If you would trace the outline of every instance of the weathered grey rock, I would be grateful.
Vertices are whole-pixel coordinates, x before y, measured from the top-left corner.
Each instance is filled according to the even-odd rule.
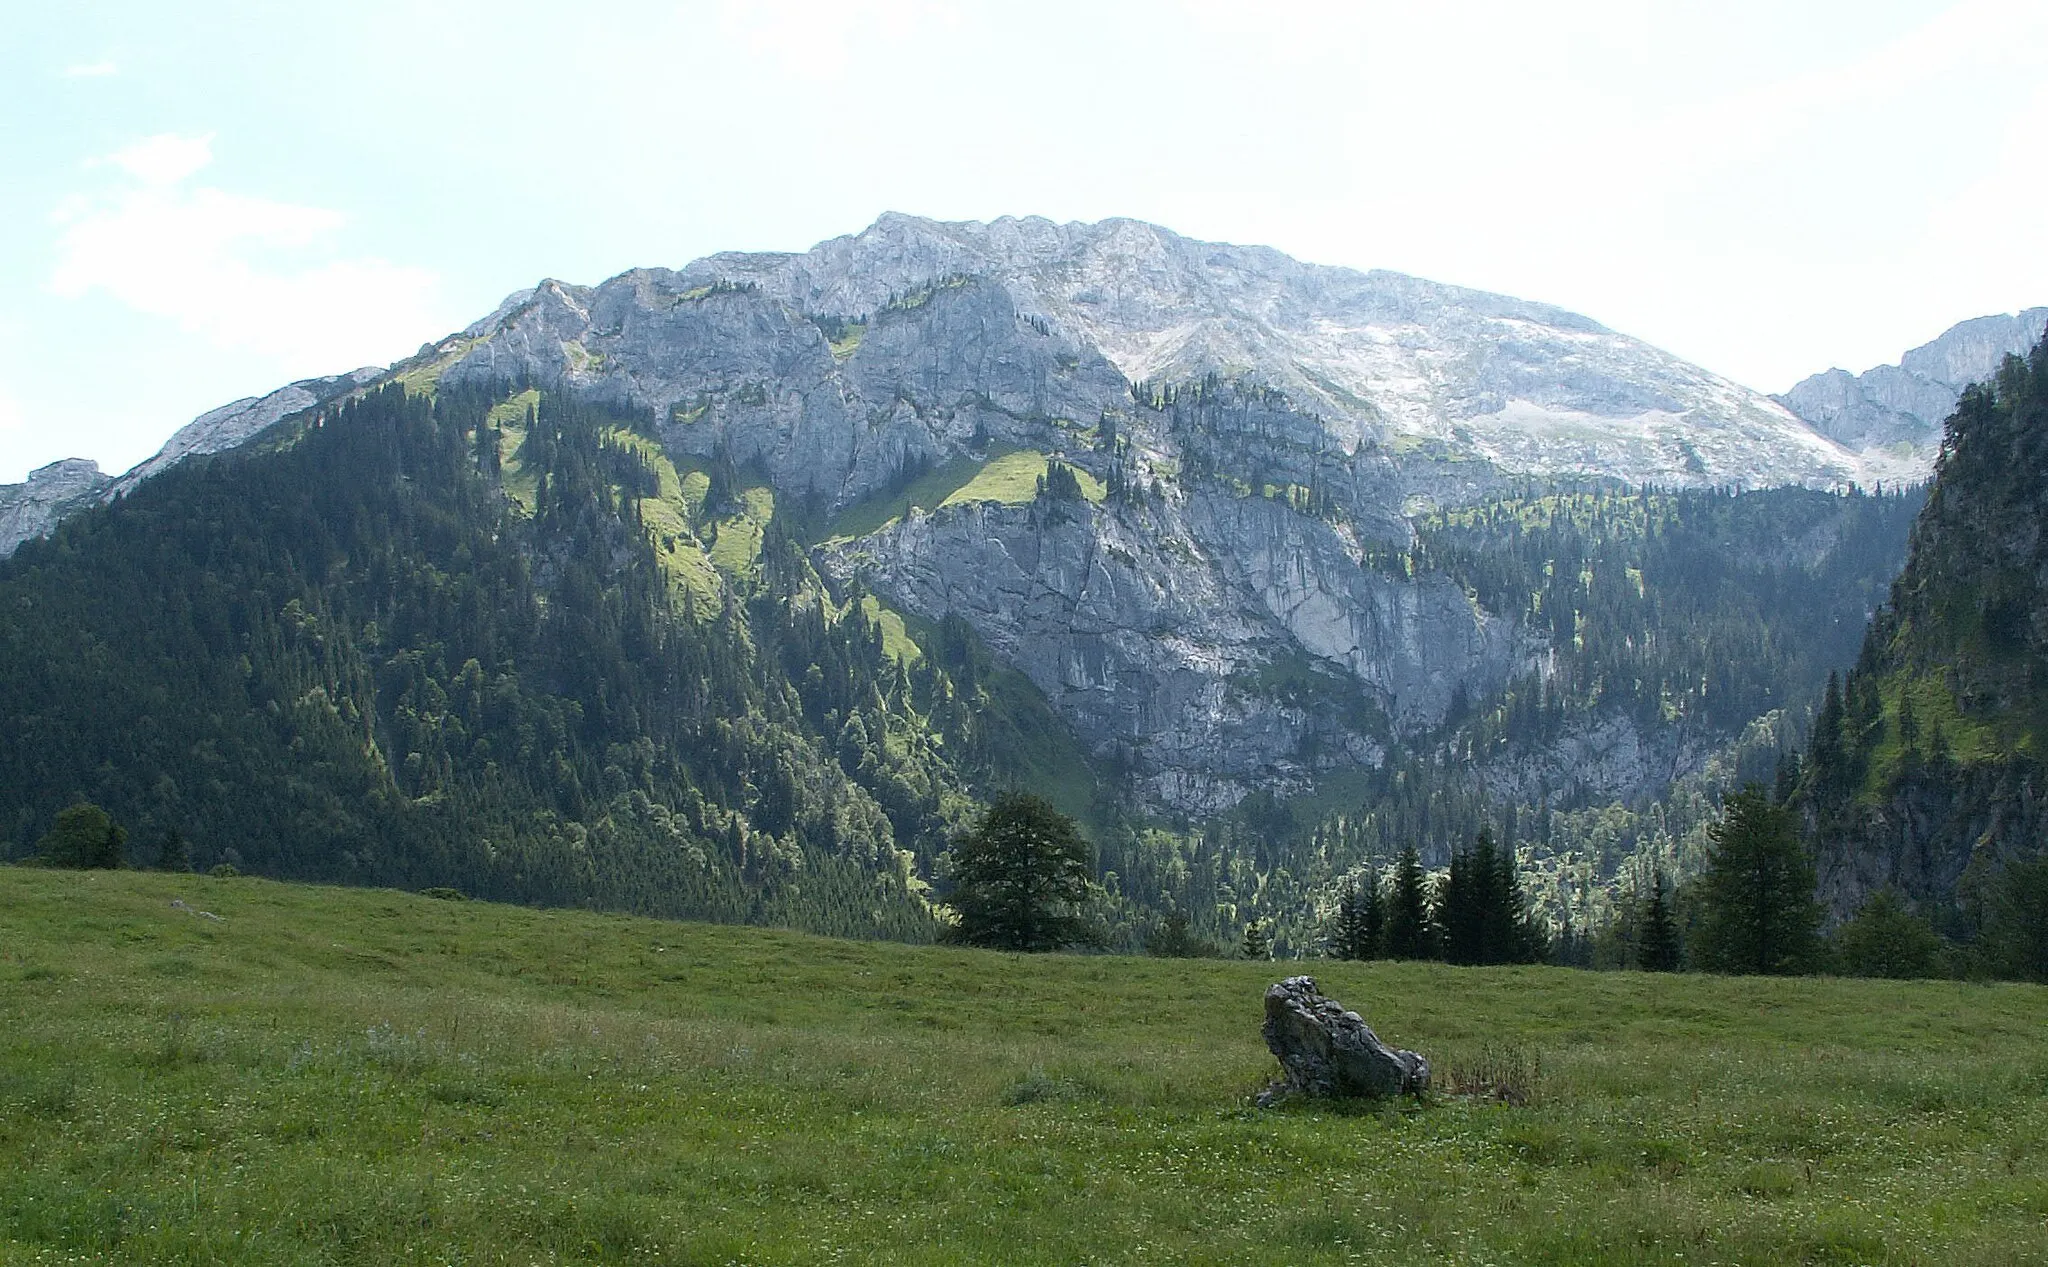
[[[1546,305],[1377,270],[1368,272],[1303,263],[1269,248],[1196,241],[1132,219],[1060,224],[1036,217],[945,223],[891,213],[857,235],[833,239],[801,254],[719,254],[685,267],[682,282],[745,281],[805,312],[853,315],[878,310],[888,298],[950,274],[974,274],[1000,281],[1017,309],[1060,337],[1107,358],[1127,379],[1175,381],[1248,374],[1284,391],[1318,418],[1332,446],[1353,449],[1365,441],[1429,446],[1517,473],[1607,476],[1665,486],[1835,485],[1872,478],[1862,461],[1764,396],[1574,313]]]
[[[23,542],[47,534],[61,520],[78,509],[95,503],[114,483],[93,461],[73,458],[51,463],[32,472],[24,484],[0,485],[0,559],[9,556]]]
[[[1806,378],[1776,399],[1823,434],[1859,454],[1887,480],[1920,482],[1930,477],[1943,437],[1943,425],[1967,385],[1990,378],[2006,355],[2023,355],[2040,338],[2048,319],[2048,308],[2034,308],[2019,313],[1980,317],[1957,324],[1931,342],[1903,353],[1899,365],[1880,365],[1858,376],[1837,368]]]
[[[1414,1051],[1392,1049],[1383,1044],[1357,1013],[1322,995],[1314,978],[1296,975],[1270,987],[1264,998],[1265,1021],[1261,1030],[1268,1046],[1282,1066],[1284,1077],[1259,1098],[1263,1106],[1287,1096],[1383,1098],[1401,1094],[1421,1094],[1429,1088],[1429,1061]]]

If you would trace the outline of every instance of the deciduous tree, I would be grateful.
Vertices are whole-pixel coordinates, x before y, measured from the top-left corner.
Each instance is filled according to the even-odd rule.
[[[1072,820],[1039,796],[1021,793],[1003,796],[991,805],[972,832],[951,849],[948,871],[952,890],[945,902],[959,918],[952,936],[965,944],[1040,953],[1095,940],[1085,909],[1093,892],[1091,851]]]

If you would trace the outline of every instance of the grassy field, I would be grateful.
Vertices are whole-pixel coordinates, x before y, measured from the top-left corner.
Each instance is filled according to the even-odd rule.
[[[2048,989],[2006,985],[1688,978],[1412,965],[1312,965],[1325,987],[1446,1070],[1520,1064],[1528,1105],[1447,1096],[1358,1112],[1250,1107],[1272,1067],[1257,1034],[1260,993],[1287,965],[1049,957],[834,942],[790,934],[202,877],[0,869],[0,1262],[160,1263],[1337,1263],[1341,1262],[2044,1263],[2048,1250]]]

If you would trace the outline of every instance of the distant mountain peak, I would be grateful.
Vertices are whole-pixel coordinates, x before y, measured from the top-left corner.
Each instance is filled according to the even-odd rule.
[[[1859,375],[1837,367],[1809,377],[1775,398],[1821,433],[1889,472],[1889,479],[1919,482],[1929,478],[1942,441],[1943,424],[1967,385],[1989,379],[2006,356],[2027,353],[2048,326],[2048,306],[1980,317],[1957,323],[1935,339],[1902,354],[1899,364],[1877,366]]]
[[[975,275],[1002,287],[1016,312],[1109,361],[1126,380],[1195,381],[1212,374],[1277,388],[1323,420],[1332,444],[1432,447],[1509,473],[1683,486],[1867,483],[1890,472],[1807,427],[1780,403],[1586,318],[1554,306],[1402,275],[1304,263],[1271,248],[1199,241],[1132,218],[1059,223],[1040,217],[948,222],[888,211],[866,228],[797,253],[719,253],[670,271],[637,269],[587,291],[599,305],[634,294],[675,296],[718,283],[749,284],[797,313],[856,319],[948,277]],[[608,360],[620,387],[657,411],[671,406],[623,354]],[[552,351],[487,355],[497,371],[516,363],[545,377]],[[590,334],[603,343],[611,326],[592,317]],[[562,328],[563,341],[595,346],[578,331]],[[490,341],[488,322],[471,333]]]

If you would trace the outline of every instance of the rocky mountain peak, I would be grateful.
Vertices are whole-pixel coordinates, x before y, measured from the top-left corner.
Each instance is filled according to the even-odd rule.
[[[1061,224],[1037,217],[946,223],[890,212],[865,229],[798,253],[720,253],[678,270],[637,269],[587,292],[556,286],[549,317],[532,317],[533,292],[521,292],[470,334],[492,346],[481,360],[494,372],[563,373],[586,386],[609,386],[660,412],[679,405],[645,369],[666,355],[651,344],[619,345],[594,360],[597,346],[635,324],[720,288],[745,288],[800,318],[861,319],[946,281],[974,276],[1002,289],[1018,318],[1110,364],[1128,382],[1240,379],[1281,391],[1322,422],[1330,443],[1351,450],[1370,445],[1478,462],[1503,473],[1616,479],[1673,486],[1867,483],[1889,471],[1807,426],[1779,403],[1561,308],[1404,276],[1303,263],[1273,249],[1199,241],[1129,218]],[[608,306],[602,319],[583,311],[583,293]]]
[[[1859,375],[1837,368],[1811,376],[1775,398],[1823,434],[1855,452],[1892,481],[1922,482],[1930,477],[1942,440],[1942,425],[1967,385],[1989,379],[2006,356],[2024,354],[2041,336],[2048,323],[2048,308],[2034,308],[2015,314],[1992,315],[1961,322],[1928,343],[1905,352],[1897,365],[1879,365]]]

